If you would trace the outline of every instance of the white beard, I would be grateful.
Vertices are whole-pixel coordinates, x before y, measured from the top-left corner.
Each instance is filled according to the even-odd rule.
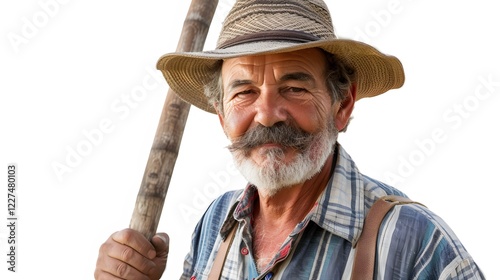
[[[303,152],[299,152],[290,163],[283,163],[284,151],[280,148],[275,148],[267,150],[261,154],[267,158],[261,165],[257,165],[252,159],[241,151],[233,151],[232,153],[236,166],[243,176],[260,191],[264,192],[268,196],[272,196],[281,190],[304,182],[320,172],[330,154],[332,153],[338,136],[338,131],[334,126],[333,121],[328,124],[329,128],[326,128],[314,135],[314,140],[305,148]]]

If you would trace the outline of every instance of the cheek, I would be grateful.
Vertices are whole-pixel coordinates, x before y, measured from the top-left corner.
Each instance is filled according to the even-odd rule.
[[[324,129],[327,123],[328,119],[333,117],[332,107],[329,100],[321,101],[316,100],[307,104],[301,104],[295,108],[293,108],[289,111],[292,117],[297,124],[304,130],[311,133],[314,133],[320,130]]]
[[[243,109],[235,110],[233,108],[229,108],[225,112],[224,122],[223,127],[224,125],[224,130],[229,140],[231,140],[241,136],[247,131],[251,124],[253,119],[251,115]]]

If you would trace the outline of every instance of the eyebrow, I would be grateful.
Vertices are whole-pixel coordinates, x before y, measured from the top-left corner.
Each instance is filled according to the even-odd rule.
[[[280,76],[279,82],[294,81],[301,81],[314,82],[314,80],[313,76],[307,73],[301,72],[294,72],[285,74],[281,77]],[[240,80],[239,79],[233,81],[229,84],[228,89],[231,90],[239,86],[252,84],[255,83],[251,80],[246,79]]]
[[[232,91],[240,86],[249,85],[253,84],[254,83],[250,80],[235,80],[230,82],[227,88],[228,91]]]
[[[250,80],[235,80],[231,82],[228,87],[229,89],[230,90],[242,85],[246,85],[254,83]]]
[[[314,78],[310,74],[302,72],[294,72],[292,73],[288,73],[283,75],[279,80],[282,82],[293,80],[300,81],[314,81]]]

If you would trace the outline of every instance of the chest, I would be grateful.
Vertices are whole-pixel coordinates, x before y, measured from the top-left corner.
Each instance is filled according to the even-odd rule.
[[[260,232],[254,231],[253,236],[253,256],[258,270],[263,271],[272,260],[278,253],[287,240],[289,234],[282,232]]]
[[[255,263],[257,271],[254,272],[250,271],[244,274],[250,273],[250,275],[261,274],[267,271],[268,266],[271,267],[271,271],[280,279],[341,279],[349,263],[349,259],[352,252],[352,248],[351,243],[320,228],[313,223],[308,226],[303,232],[295,235],[286,234],[272,235],[262,235],[253,237],[253,253],[246,256],[240,256],[239,262],[243,264],[246,263],[245,267],[250,268],[249,262]],[[326,275],[331,276],[339,276],[336,278],[321,278]],[[318,277],[309,278],[311,275]]]

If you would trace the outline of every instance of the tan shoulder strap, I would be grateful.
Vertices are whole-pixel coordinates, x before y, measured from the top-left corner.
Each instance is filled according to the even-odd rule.
[[[356,250],[351,277],[352,280],[372,280],[374,276],[374,271],[376,251],[377,239],[379,228],[386,214],[396,205],[401,204],[418,203],[404,197],[391,195],[382,197],[376,201],[370,209],[366,217],[362,232],[358,241],[355,245]]]
[[[231,231],[226,238],[221,244],[218,251],[209,275],[208,280],[219,280],[222,273],[223,267],[229,251],[229,249],[234,239],[238,223],[234,223],[236,224],[232,227]]]

